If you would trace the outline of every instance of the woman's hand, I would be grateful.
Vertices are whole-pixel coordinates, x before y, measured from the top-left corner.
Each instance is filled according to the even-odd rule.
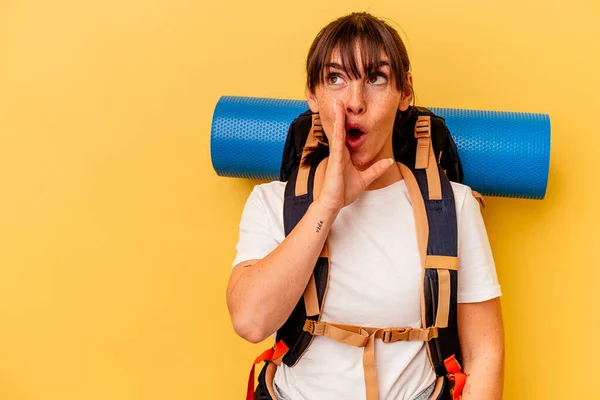
[[[355,201],[359,194],[363,191],[374,181],[386,172],[393,163],[393,159],[384,159],[377,162],[364,171],[360,171],[352,164],[350,154],[346,144],[345,113],[345,106],[342,101],[334,99],[335,119],[329,145],[330,151],[322,189],[317,201],[330,210],[336,212]]]

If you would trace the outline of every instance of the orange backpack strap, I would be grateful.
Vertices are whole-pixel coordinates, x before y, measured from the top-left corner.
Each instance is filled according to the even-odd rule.
[[[448,373],[448,379],[450,383],[450,394],[452,400],[460,400],[467,378],[466,374],[462,372],[462,368],[460,364],[456,359],[454,355],[453,355],[444,360],[445,367]]]
[[[260,363],[265,361],[274,363],[279,366],[283,357],[287,352],[289,350],[287,345],[281,340],[276,342],[274,346],[265,351],[256,358],[251,368],[248,382],[247,391],[247,395],[246,400],[253,400],[255,389],[254,382],[255,384],[255,366]]]

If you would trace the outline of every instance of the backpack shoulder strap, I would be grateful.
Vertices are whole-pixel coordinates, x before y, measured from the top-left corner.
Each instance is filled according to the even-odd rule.
[[[277,333],[277,341],[283,340],[289,348],[282,361],[290,366],[295,365],[312,341],[313,335],[303,329],[307,321],[319,321],[327,289],[329,277],[329,239],[327,239],[315,266],[313,273],[307,285],[302,298],[298,303],[287,320]],[[320,184],[322,180],[317,175],[325,165],[323,160],[319,164],[303,165],[308,153],[316,148],[321,140],[323,132],[318,113],[312,117],[312,125],[304,147],[301,160],[298,167],[294,170],[286,184],[284,202],[284,210],[283,215],[285,236],[289,235],[294,228],[306,213],[316,194],[320,193]]]
[[[413,170],[401,164],[401,170],[407,186],[412,203],[422,270],[421,315],[423,328],[434,326],[438,328],[438,337],[428,342],[426,346],[431,363],[438,377],[464,377],[460,368],[461,354],[458,336],[457,309],[458,259],[458,242],[457,221],[454,195],[450,182],[443,171],[438,172],[441,198],[436,200],[429,197],[429,187],[430,178],[424,170]],[[443,391],[460,393],[462,388],[452,382],[449,386],[443,385]]]

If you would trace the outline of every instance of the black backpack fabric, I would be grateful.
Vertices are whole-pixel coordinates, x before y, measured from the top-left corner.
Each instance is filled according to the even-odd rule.
[[[415,159],[417,140],[414,136],[414,126],[418,116],[427,115],[431,117],[432,144],[436,158],[450,180],[459,183],[463,183],[463,171],[455,142],[448,129],[443,118],[435,114],[427,108],[415,106],[410,106],[405,112],[397,111],[393,131],[393,146],[395,160],[413,169],[415,165]],[[284,147],[279,180],[284,182],[289,179],[294,169],[299,165],[302,153],[307,137],[312,125],[312,112],[308,110],[295,119],[290,125]],[[319,145],[314,157],[316,162],[328,156],[328,146]]]

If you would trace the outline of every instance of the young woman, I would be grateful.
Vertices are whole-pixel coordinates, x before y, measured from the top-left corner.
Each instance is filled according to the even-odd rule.
[[[249,197],[242,215],[237,253],[227,292],[227,302],[235,331],[248,341],[256,343],[266,339],[283,325],[302,296],[327,237],[330,242],[330,276],[321,321],[368,327],[421,327],[420,292],[423,284],[412,209],[406,185],[397,164],[393,162],[392,132],[397,111],[406,111],[412,103],[413,93],[409,58],[398,33],[385,22],[365,13],[354,13],[331,22],[315,38],[307,58],[307,97],[311,112],[318,113],[329,148],[329,156],[317,172],[322,189],[300,221],[286,238],[284,233],[283,210],[285,182],[276,181],[256,186]],[[457,212],[460,268],[458,286],[458,326],[463,367],[467,377],[462,400],[501,399],[503,384],[503,331],[499,298],[501,294],[489,243],[478,204],[468,187],[452,182]],[[275,374],[274,387],[278,399],[365,399],[363,348],[346,345],[322,336],[316,336],[295,367],[280,364]],[[436,379],[423,341],[401,341],[386,344],[377,339],[374,346],[379,399],[429,399]]]

